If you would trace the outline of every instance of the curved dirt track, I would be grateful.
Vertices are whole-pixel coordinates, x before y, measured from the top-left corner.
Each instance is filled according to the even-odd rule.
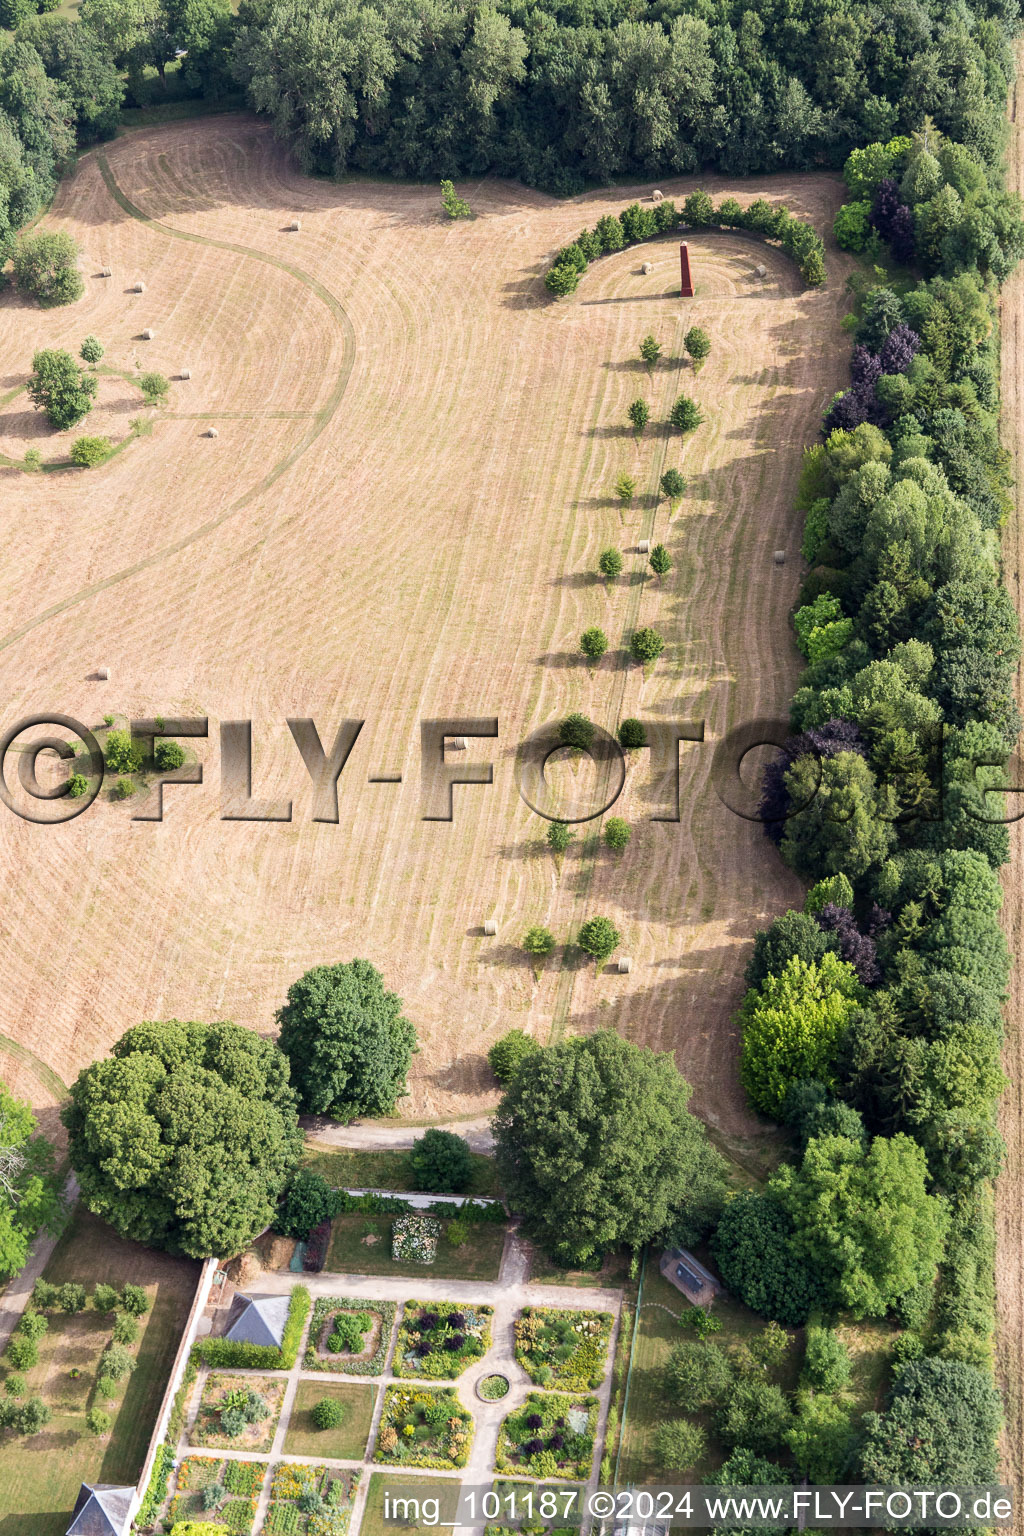
[[[1012,970],[1003,1065],[1010,1083],[1001,1102],[1000,1123],[1007,1149],[1006,1163],[996,1191],[997,1238],[998,1368],[1005,1401],[1007,1422],[1003,1438],[1004,1479],[1014,1487],[1018,1511],[1015,1529],[1024,1529],[1019,1511],[1024,1493],[1024,1418],[1022,1414],[1022,1384],[1024,1380],[1024,988],[1021,977],[1024,952],[1024,839],[1019,820],[1011,826],[1011,861],[1004,875],[1004,924],[1015,963]],[[1024,387],[1024,274],[1019,268],[1003,288],[1001,304],[1002,338],[1002,440],[1012,456],[1016,482],[1015,511],[1003,538],[1004,574],[1018,614],[1024,616]],[[1024,50],[1017,48],[1018,79],[1013,85],[1010,105],[1011,133],[1008,157],[1008,187],[1024,193],[1024,95],[1018,75],[1024,61]],[[1024,669],[1018,675],[1017,700],[1024,705]]]
[[[802,445],[814,439],[823,402],[845,379],[843,258],[832,249],[828,289],[808,294],[781,252],[715,232],[690,241],[699,295],[679,300],[675,241],[605,258],[566,304],[548,303],[540,279],[552,249],[647,187],[560,202],[499,182],[468,189],[475,220],[442,224],[435,189],[301,179],[262,126],[239,116],[130,135],[82,162],[51,214],[87,251],[87,296],[69,311],[40,312],[0,298],[7,391],[23,380],[34,347],[100,335],[114,368],[192,369],[148,436],[99,471],[31,477],[0,469],[0,497],[19,530],[0,579],[6,717],[53,707],[95,725],[103,713],[209,715],[203,787],[167,790],[163,825],[131,821],[131,807],[101,802],[61,829],[0,818],[0,862],[7,886],[0,1025],[68,1078],[140,1016],[231,1017],[266,1032],[290,982],[309,965],[366,953],[402,995],[423,1041],[405,1108],[409,1116],[463,1116],[487,1104],[486,1046],[512,1023],[538,1034],[613,1024],[638,1041],[675,1050],[701,1112],[740,1153],[764,1139],[742,1104],[730,1021],[752,932],[800,892],[756,828],[724,810],[709,785],[713,742],[743,718],[785,713],[798,665],[785,620],[799,583],[799,517],[791,510]],[[617,859],[581,835],[558,873],[513,782],[514,749],[529,729],[577,707],[612,729],[624,713],[664,721],[706,718],[706,744],[681,750],[679,823],[651,823],[660,808],[644,753],[633,758],[618,811],[634,826],[632,845]],[[500,717],[499,742],[470,742],[466,760],[494,762],[494,785],[456,790],[453,825],[419,819],[419,719],[447,714]],[[524,927],[542,921],[562,940],[592,910],[610,914],[634,963],[627,977],[548,962],[538,982],[517,947]],[[366,720],[340,784],[341,826],[310,823],[308,779],[283,722],[313,715],[328,742],[342,715]],[[291,824],[246,825],[218,819],[218,720],[254,720],[254,795],[293,800]],[[842,191],[833,177],[708,184],[713,193],[784,200],[826,230]],[[615,655],[636,623],[657,625],[667,650],[647,681]],[[681,389],[701,399],[708,422],[683,444],[658,425]],[[697,379],[678,359],[690,324],[711,330],[713,353]],[[602,626],[613,650],[592,673],[575,658],[580,631]],[[654,488],[668,464],[688,475],[688,492],[672,521]],[[634,546],[649,535],[668,545],[675,567],[659,584]],[[599,550],[621,546],[627,571],[610,591],[592,578]],[[638,445],[623,425],[629,400],[647,397],[653,422]],[[649,378],[636,356],[645,331],[658,333],[666,359]],[[640,489],[622,520],[610,486],[627,469]],[[402,772],[400,786],[367,783],[380,772]]]

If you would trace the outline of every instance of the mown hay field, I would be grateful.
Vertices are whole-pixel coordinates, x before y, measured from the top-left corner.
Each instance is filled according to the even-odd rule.
[[[367,955],[403,997],[422,1039],[403,1113],[422,1118],[470,1114],[494,1099],[485,1050],[511,1024],[537,1034],[614,1025],[637,1041],[675,1051],[699,1111],[732,1147],[755,1157],[759,1134],[738,1087],[732,1013],[753,931],[801,894],[756,827],[723,808],[709,783],[714,742],[742,719],[785,713],[799,665],[786,622],[798,588],[800,520],[792,506],[801,453],[846,368],[844,258],[830,245],[828,287],[809,293],[782,253],[745,238],[708,232],[689,241],[698,295],[680,300],[675,240],[605,257],[566,302],[550,302],[541,277],[555,247],[651,188],[616,188],[562,203],[508,183],[465,185],[473,220],[443,222],[436,188],[302,179],[265,127],[240,116],[134,132],[84,157],[47,218],[82,242],[86,297],[70,308],[43,312],[9,292],[0,297],[0,453],[62,459],[76,433],[50,434],[21,392],[35,348],[98,336],[107,348],[98,416],[115,437],[141,418],[147,429],[101,469],[0,470],[5,526],[0,661],[5,721],[54,708],[96,727],[104,716],[207,715],[203,785],[167,789],[163,824],[131,819],[141,803],[100,800],[69,825],[45,828],[0,815],[0,867],[4,888],[0,1028],[67,1080],[140,1017],[231,1018],[268,1033],[290,982],[312,964]],[[644,752],[633,756],[617,811],[633,825],[630,848],[614,856],[586,828],[558,869],[541,842],[545,825],[517,795],[515,747],[532,728],[577,708],[611,730],[625,714],[660,722],[704,718],[706,743],[681,748],[679,823],[650,821],[663,807]],[[498,716],[498,741],[472,741],[458,762],[493,762],[494,784],[456,789],[453,823],[421,820],[419,721],[432,716]],[[340,825],[311,822],[310,782],[284,722],[311,715],[328,745],[342,716],[366,720],[340,781]],[[293,803],[290,823],[220,820],[218,723],[253,720],[253,795]],[[610,915],[634,964],[628,976],[574,965],[560,947],[537,976],[518,946],[526,926],[543,922],[563,944],[588,914]],[[800,176],[708,185],[713,194],[783,201],[826,233],[842,192],[837,178]],[[661,630],[666,652],[646,679],[623,651],[636,624]],[[683,442],[664,422],[681,390],[701,401],[707,423]],[[130,380],[150,368],[172,377],[169,405],[148,411]],[[576,654],[580,632],[594,624],[607,631],[611,651],[593,671]],[[711,332],[712,356],[695,379],[681,340],[694,323]],[[659,582],[635,547],[644,536],[668,545],[674,569]],[[655,490],[664,468],[679,467],[689,486],[674,516]],[[594,577],[600,550],[621,547],[626,570],[611,589]],[[639,444],[626,426],[626,406],[643,394],[653,417]],[[648,375],[636,350],[648,330],[663,342],[663,361]],[[611,490],[623,470],[639,483],[634,505],[623,515]],[[586,785],[587,765],[556,771],[577,792]],[[666,181],[665,194],[681,199],[695,184]]]

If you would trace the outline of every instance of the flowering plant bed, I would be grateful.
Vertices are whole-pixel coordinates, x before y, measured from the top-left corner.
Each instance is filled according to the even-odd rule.
[[[608,1347],[613,1321],[611,1313],[569,1309],[525,1307],[515,1324],[515,1352],[517,1360],[536,1384],[547,1387],[562,1387],[576,1393],[600,1386],[604,1376]]]
[[[484,1400],[493,1401],[502,1399],[509,1393],[510,1385],[508,1378],[502,1373],[493,1373],[479,1379],[476,1386],[477,1395]]]
[[[387,1464],[452,1469],[466,1465],[472,1439],[473,1425],[472,1415],[459,1403],[454,1388],[409,1388],[394,1385],[387,1386],[374,1455],[375,1461]]]
[[[348,1529],[354,1495],[360,1476],[359,1470],[333,1470],[321,1465],[282,1463],[274,1467],[268,1511],[262,1530],[264,1536],[344,1536]]]
[[[591,1396],[579,1397],[570,1394],[530,1392],[522,1406],[507,1416],[500,1430],[495,1459],[496,1471],[536,1478],[589,1478],[594,1448],[598,1409],[597,1399]]]
[[[211,1372],[203,1387],[198,1415],[189,1433],[190,1445],[259,1452],[271,1449],[287,1385],[286,1379],[280,1377],[236,1376]]]
[[[393,1302],[321,1296],[315,1303],[303,1369],[372,1376],[384,1372],[395,1309]],[[361,1338],[363,1347],[358,1353],[346,1346],[357,1342],[357,1331]],[[366,1317],[371,1320],[365,1329],[359,1326]]]
[[[413,1214],[395,1219],[392,1228],[392,1257],[394,1261],[433,1264],[436,1258],[437,1244],[441,1229],[441,1222],[434,1217]]]
[[[266,1462],[229,1460],[213,1457],[191,1456],[183,1459],[175,1474],[174,1489],[165,1514],[168,1522],[190,1521],[214,1523],[239,1536],[250,1536],[267,1468]]]
[[[403,1377],[429,1377],[451,1379],[458,1377],[472,1361],[483,1355],[490,1346],[492,1306],[476,1304],[467,1305],[445,1302],[421,1303],[410,1299],[405,1304],[403,1319],[399,1330],[394,1362],[394,1374]]]

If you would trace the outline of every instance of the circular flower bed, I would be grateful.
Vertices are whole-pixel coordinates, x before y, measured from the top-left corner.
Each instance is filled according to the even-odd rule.
[[[509,1392],[510,1386],[508,1378],[500,1373],[493,1373],[481,1378],[478,1382],[476,1389],[479,1397],[485,1400],[500,1400]]]

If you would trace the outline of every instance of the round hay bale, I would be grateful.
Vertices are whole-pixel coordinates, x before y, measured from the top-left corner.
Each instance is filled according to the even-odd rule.
[[[110,268],[103,268],[98,275],[102,278],[107,278],[111,277],[112,273]]]
[[[465,737],[455,737],[450,739],[448,743],[450,750],[457,751],[463,751],[467,750],[467,742]]]
[[[638,541],[637,549],[640,554],[650,554],[650,541],[647,539],[643,539]]]
[[[782,550],[775,550],[774,555],[774,563],[778,566],[783,566],[786,562],[786,551]]]
[[[642,263],[641,271],[643,275],[649,275],[653,270],[653,263],[649,261],[646,261]]]
[[[757,264],[755,267],[755,272],[758,277],[762,279],[767,276],[767,268],[762,264]]]
[[[211,438],[217,438],[219,434],[217,427],[210,427],[205,434],[206,437]]]
[[[179,373],[179,378],[182,380],[191,380],[191,372],[189,367],[183,367]]]
[[[492,937],[497,935],[497,924],[495,920],[491,919],[484,922],[483,927],[485,936]]]
[[[96,676],[98,680],[109,680],[111,675],[109,666],[103,665],[96,668]]]
[[[301,228],[301,223],[299,219],[296,219],[288,224],[287,229],[290,232],[298,232]]]
[[[142,338],[149,341],[155,338],[155,331],[151,328],[145,328],[142,333]]]
[[[617,968],[619,974],[627,974],[631,973],[632,961],[630,957],[623,956],[618,959]]]
[[[659,189],[655,189],[652,193],[652,201],[659,202],[664,199],[664,193]]]
[[[143,281],[138,281],[133,286],[132,292],[141,294],[145,291],[145,285]]]

